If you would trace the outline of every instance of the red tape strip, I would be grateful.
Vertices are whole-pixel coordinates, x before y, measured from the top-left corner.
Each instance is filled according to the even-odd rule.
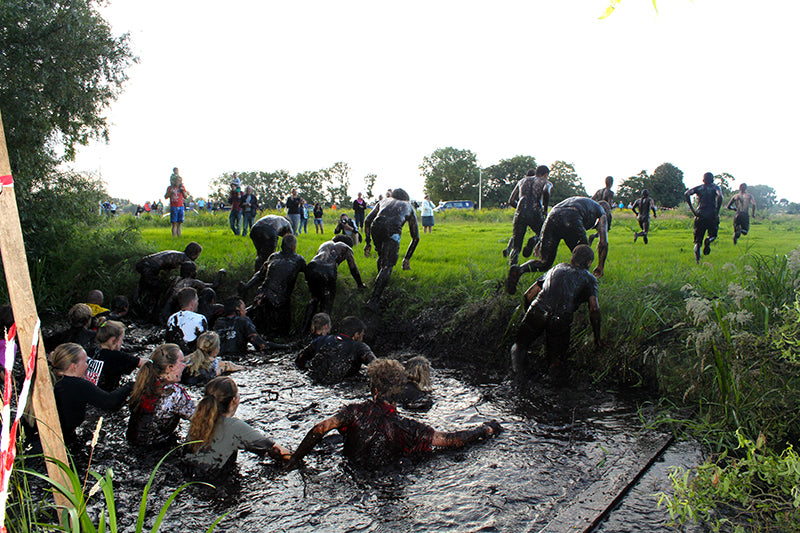
[[[0,176],[0,185],[5,186],[9,186],[13,185],[13,179],[12,175],[2,175],[4,176]]]

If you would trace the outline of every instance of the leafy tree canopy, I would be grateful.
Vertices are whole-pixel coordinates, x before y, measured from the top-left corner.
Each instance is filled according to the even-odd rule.
[[[639,174],[630,177],[622,181],[615,195],[615,200],[618,200],[627,206],[637,199],[641,197],[642,190],[649,189],[651,179],[646,170],[642,170]],[[660,203],[658,198],[653,197],[656,202]]]
[[[669,163],[664,163],[656,168],[652,176],[648,187],[650,195],[663,207],[673,208],[685,201],[684,194],[686,190],[683,180],[684,173],[677,167]]]
[[[364,197],[369,199],[373,197],[373,190],[375,183],[377,179],[377,175],[373,173],[364,176],[364,181],[365,189],[363,193]]]
[[[777,197],[775,189],[769,186],[757,184],[758,185],[748,185],[747,191],[754,196],[758,209],[768,209],[776,204]]]
[[[527,175],[527,171],[537,167],[536,161],[533,156],[518,155],[509,159],[502,159],[496,164],[482,170],[482,185],[484,205],[495,207],[507,202],[516,183]]]
[[[477,200],[479,176],[479,170],[475,154],[469,150],[461,150],[450,147],[437,149],[431,154],[423,158],[423,162],[419,167],[425,179],[425,190],[431,197],[431,201],[468,199]]]
[[[567,198],[574,196],[587,196],[587,194],[581,178],[577,175],[573,164],[562,161],[556,161],[550,167],[549,180],[554,184],[550,194],[550,205],[554,205]]]

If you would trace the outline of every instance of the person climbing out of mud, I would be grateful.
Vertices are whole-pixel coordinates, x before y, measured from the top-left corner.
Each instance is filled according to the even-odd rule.
[[[503,430],[496,420],[491,420],[473,428],[450,432],[442,432],[418,421],[400,416],[392,403],[386,400],[401,394],[406,382],[406,371],[397,360],[379,359],[372,362],[367,368],[372,398],[364,402],[346,405],[331,417],[315,425],[307,434],[290,459],[287,468],[296,468],[301,461],[330,430],[337,429],[344,437],[343,454],[357,465],[368,468],[373,468],[387,464],[402,456],[429,452],[436,448],[458,448],[482,439],[497,435]]]
[[[220,269],[217,273],[213,282],[207,283],[197,279],[197,267],[194,261],[186,261],[181,264],[179,277],[171,287],[160,316],[162,323],[166,321],[171,314],[178,310],[177,297],[178,293],[183,289],[189,287],[195,289],[198,295],[202,295],[203,292],[208,289],[217,289],[222,282],[226,274],[226,269]]]
[[[611,231],[612,219],[611,209],[612,211],[615,206],[614,197],[614,193],[611,188],[613,185],[614,180],[612,176],[607,176],[605,179],[605,187],[597,190],[592,197],[593,200],[597,202],[605,201],[610,207],[608,214],[608,231]],[[593,241],[600,235],[596,232],[589,236],[589,244],[591,247]]]
[[[135,266],[136,271],[140,274],[140,280],[134,295],[134,304],[139,306],[153,318],[157,318],[158,311],[156,309],[161,292],[160,280],[159,276],[162,271],[170,271],[178,267],[186,261],[195,261],[202,251],[202,246],[196,242],[190,242],[183,252],[172,250],[167,250],[148,255],[138,261]]]
[[[360,319],[354,316],[348,316],[343,319],[338,334],[319,336],[297,355],[295,362],[298,367],[304,371],[308,365],[311,378],[316,382],[326,384],[335,384],[347,377],[357,375],[362,365],[368,365],[377,358],[368,345],[362,341],[366,332],[366,326]]]
[[[531,286],[525,294],[525,302],[528,308],[518,331],[516,340],[511,350],[512,370],[515,376],[523,379],[529,375],[530,369],[528,350],[531,344],[544,333],[545,336],[545,366],[553,377],[562,378],[564,374],[573,315],[581,303],[588,302],[590,320],[596,348],[603,347],[600,335],[601,315],[598,300],[598,281],[589,271],[594,257],[594,251],[587,245],[579,245],[574,248],[570,263],[560,263],[551,269]]]
[[[610,214],[610,205],[604,201],[598,202],[586,197],[572,197],[564,200],[552,208],[546,219],[542,228],[541,239],[538,245],[540,259],[529,261],[520,266],[512,264],[506,282],[506,289],[509,294],[514,294],[520,277],[523,273],[548,270],[554,263],[559,243],[562,239],[571,251],[581,244],[588,244],[586,230],[596,228],[599,236],[598,251],[599,258],[598,265],[594,270],[594,274],[597,278],[602,276],[608,251],[608,218]]]
[[[710,255],[710,244],[717,238],[719,223],[719,213],[723,200],[720,187],[713,183],[714,177],[711,172],[705,172],[702,184],[685,191],[685,200],[695,218],[693,228],[695,263],[700,264],[701,243],[703,246],[702,251],[704,255]],[[698,208],[693,207],[691,196],[698,196]]]
[[[364,226],[365,234],[365,257],[370,257],[371,247],[371,241],[374,240],[378,256],[378,272],[372,294],[366,305],[374,310],[378,309],[381,295],[388,283],[392,271],[398,260],[400,242],[403,225],[407,222],[412,241],[409,245],[402,263],[403,270],[410,270],[410,260],[419,242],[419,231],[416,217],[407,192],[400,188],[392,190],[392,196],[379,202],[366,218]]]
[[[338,265],[347,260],[350,272],[359,289],[367,288],[363,283],[355,260],[350,237],[343,235],[336,235],[333,240],[322,243],[319,247],[316,254],[308,263],[305,270],[305,278],[311,295],[311,299],[306,309],[304,331],[310,327],[311,318],[319,311],[330,314],[333,308],[333,303],[335,298],[338,273]]]
[[[653,217],[657,217],[656,208],[654,200],[649,197],[649,192],[647,189],[643,189],[640,198],[635,201],[632,207],[632,211],[637,217],[639,225],[642,231],[634,234],[634,243],[640,237],[642,237],[644,244],[648,244],[648,234],[650,226],[650,211],[652,211]]]
[[[298,275],[306,270],[306,263],[304,258],[296,253],[297,239],[293,234],[287,234],[282,240],[280,252],[272,254],[257,273],[246,283],[240,284],[239,289],[240,295],[246,294],[247,290],[255,284],[261,283],[248,313],[260,332],[268,332],[272,335],[287,337],[290,333],[292,316],[291,309],[291,296],[295,286]]]
[[[755,217],[756,207],[756,203],[754,198],[751,194],[747,192],[747,183],[742,183],[739,188],[739,192],[732,197],[727,205],[727,209],[736,211],[734,219],[734,232],[733,243],[736,245],[741,235],[747,235],[749,230],[750,222],[750,216],[747,210],[752,209],[752,216]]]
[[[526,177],[519,180],[512,191],[508,202],[511,206],[516,208],[513,221],[512,236],[504,255],[508,255],[511,264],[516,266],[527,229],[529,228],[535,233],[528,241],[523,252],[524,257],[529,257],[534,247],[538,243],[548,206],[550,193],[553,185],[548,179],[550,169],[546,166],[541,165],[534,169],[528,170]]]
[[[258,272],[263,264],[274,253],[277,248],[278,239],[287,235],[293,233],[291,224],[289,220],[282,216],[270,215],[266,215],[258,220],[252,227],[250,233],[250,237],[253,243],[257,253],[257,257],[255,261],[254,271]]]

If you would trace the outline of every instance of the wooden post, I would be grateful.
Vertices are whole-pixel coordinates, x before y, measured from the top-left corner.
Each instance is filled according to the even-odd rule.
[[[4,131],[0,113],[0,253],[2,260],[22,354],[32,345],[32,335],[38,316],[34,299],[22,234]],[[31,394],[31,398],[44,455],[69,464],[53,393],[43,340],[40,334],[36,364],[37,368]],[[67,475],[54,462],[47,461],[48,476],[66,486],[70,486]],[[56,505],[63,506],[68,503],[65,497],[59,493],[55,492]],[[28,358],[23,356],[23,361],[27,364]]]

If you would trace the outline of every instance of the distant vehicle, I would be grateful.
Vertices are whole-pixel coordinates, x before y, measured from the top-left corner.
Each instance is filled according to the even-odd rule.
[[[448,209],[474,209],[474,203],[470,200],[458,200],[456,201],[445,201],[440,203],[433,211],[437,212]]]

